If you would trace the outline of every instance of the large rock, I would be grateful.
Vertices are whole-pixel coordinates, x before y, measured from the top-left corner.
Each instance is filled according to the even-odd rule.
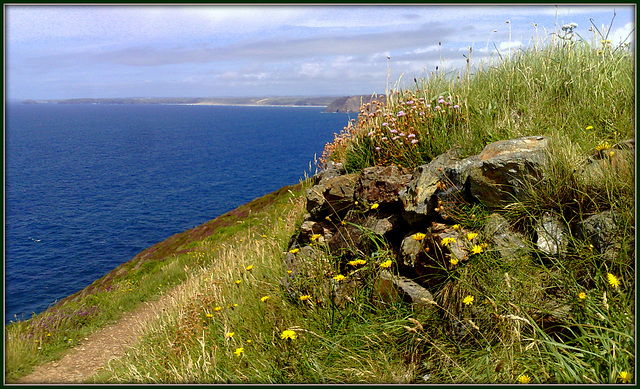
[[[354,187],[358,176],[355,172],[350,174],[339,175],[323,180],[308,190],[306,195],[307,203],[307,209],[310,214],[312,219],[318,220],[323,219],[327,216],[337,216],[341,217],[353,206],[354,200]]]
[[[508,204],[523,200],[528,194],[526,182],[538,180],[543,177],[543,169],[547,159],[548,138],[541,136],[529,136],[516,139],[495,142],[486,146],[468,170],[471,194],[489,208],[501,208]]]
[[[399,198],[398,193],[405,188],[411,179],[411,174],[409,174],[402,168],[395,166],[382,167],[378,166],[363,169],[356,184],[356,199],[365,204],[378,204],[382,209],[390,205],[399,203]]]
[[[458,192],[464,184],[466,177],[464,172],[456,168],[456,163],[460,162],[457,149],[452,149],[434,159],[428,164],[419,166],[413,171],[411,180],[405,188],[399,192],[399,196],[403,203],[405,219],[412,224],[416,224],[424,221],[427,217],[432,216],[436,213],[437,203],[437,198],[436,193],[440,192],[453,191]],[[450,177],[446,175],[450,172]]]

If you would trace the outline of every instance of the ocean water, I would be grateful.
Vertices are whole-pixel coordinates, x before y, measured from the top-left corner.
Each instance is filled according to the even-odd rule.
[[[5,140],[5,323],[29,317],[44,310],[57,301],[80,290],[145,249],[175,234],[204,223],[247,202],[285,186],[299,182],[309,170],[309,164],[347,123],[348,114],[323,114],[323,108],[171,105],[28,105],[6,104]]]

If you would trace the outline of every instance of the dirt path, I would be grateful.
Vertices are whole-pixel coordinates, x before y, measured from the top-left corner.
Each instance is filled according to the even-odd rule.
[[[123,356],[126,349],[134,345],[146,324],[155,318],[168,303],[173,293],[166,293],[158,300],[141,304],[133,311],[124,315],[117,323],[108,326],[94,333],[79,344],[60,360],[50,362],[38,367],[30,374],[19,379],[16,383],[24,384],[49,383],[83,383],[110,360]]]

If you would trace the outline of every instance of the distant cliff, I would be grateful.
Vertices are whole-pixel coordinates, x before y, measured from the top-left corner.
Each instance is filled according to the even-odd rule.
[[[328,105],[324,112],[331,113],[342,112],[340,113],[359,112],[360,108],[363,104],[369,103],[374,97],[378,99],[385,100],[385,95],[378,96],[374,95],[357,95],[355,96],[350,96],[337,98]]]

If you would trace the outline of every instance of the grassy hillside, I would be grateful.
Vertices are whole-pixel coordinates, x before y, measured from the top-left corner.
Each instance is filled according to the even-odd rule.
[[[442,318],[428,310],[416,310],[393,293],[382,300],[376,293],[380,268],[366,266],[358,275],[367,281],[351,291],[345,304],[337,305],[323,283],[334,260],[328,255],[310,258],[300,281],[314,294],[294,300],[280,284],[286,270],[283,261],[290,237],[296,232],[306,211],[304,195],[308,182],[272,194],[211,222],[210,228],[195,229],[147,251],[86,291],[42,314],[7,327],[7,377],[19,377],[36,364],[57,357],[82,336],[172,286],[182,282],[183,289],[130,353],[98,372],[91,382],[128,383],[615,383],[635,381],[635,315],[635,162],[612,146],[635,136],[634,57],[627,47],[612,47],[604,35],[585,41],[576,36],[558,34],[508,58],[502,53],[488,63],[453,74],[439,74],[417,82],[410,89],[391,91],[385,102],[373,102],[362,107],[358,120],[349,123],[325,149],[321,162],[338,161],[354,172],[368,166],[392,164],[413,168],[458,145],[467,156],[478,153],[488,142],[530,135],[547,135],[551,140],[550,162],[543,183],[531,188],[530,199],[502,211],[512,226],[525,234],[544,211],[582,220],[595,213],[610,209],[618,212],[617,227],[624,249],[612,258],[598,254],[584,237],[571,237],[574,250],[568,258],[529,256],[507,266],[490,247],[465,271],[453,272],[433,297],[441,308],[477,311],[471,338],[463,343],[452,339],[443,328]],[[571,317],[551,331],[538,325],[525,312],[560,308],[542,306],[536,295],[552,293],[570,302]],[[456,222],[468,228],[480,229],[488,213],[482,206],[462,203]],[[461,302],[460,289],[475,291],[475,302]],[[582,171],[589,158],[601,161],[588,175]]]

